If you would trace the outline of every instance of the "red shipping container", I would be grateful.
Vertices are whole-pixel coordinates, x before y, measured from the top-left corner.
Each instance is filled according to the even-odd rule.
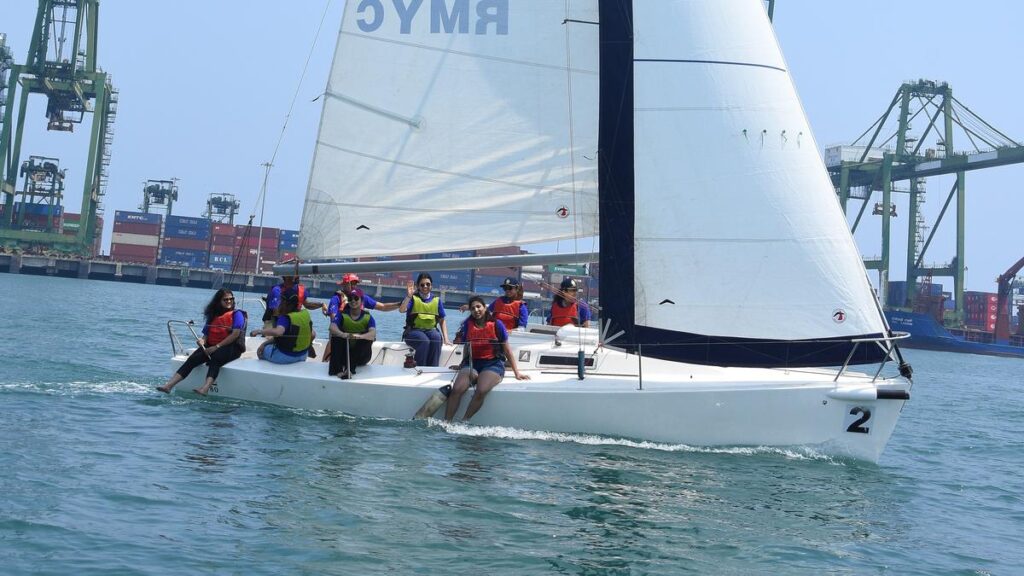
[[[293,260],[296,258],[296,254],[293,252],[282,252],[280,255],[280,261],[284,262],[285,261]]]
[[[155,264],[157,257],[157,247],[151,247],[128,244],[116,244],[111,244],[111,256],[114,260],[126,262]]]
[[[161,231],[161,224],[152,224],[125,222],[119,222],[115,221],[113,227],[113,232],[154,236],[159,236]]]
[[[211,245],[208,253],[215,254],[229,254],[234,255],[236,251],[235,247],[232,245]]]
[[[233,224],[219,223],[213,223],[211,226],[211,235],[216,236],[221,235],[234,237],[236,232],[236,228]]]
[[[237,245],[241,245],[249,247],[254,247],[258,245],[262,246],[265,249],[269,248],[278,249],[278,242],[272,238],[264,238],[260,240],[254,237],[243,239],[237,239],[235,243]]]
[[[504,247],[477,249],[477,256],[495,256],[518,255],[522,252],[521,248],[517,246],[508,246]]]
[[[162,239],[162,247],[165,248],[184,249],[189,250],[200,250],[205,251],[208,247],[206,241],[192,238],[168,238],[166,237]]]
[[[519,267],[500,267],[498,268],[481,268],[476,270],[476,275],[480,277],[508,277],[519,278]]]
[[[246,226],[237,226],[235,230],[235,238],[241,238],[247,236],[255,238],[260,237],[265,238],[273,238],[276,243],[279,236],[280,230],[276,228],[263,227],[261,234],[261,229],[257,226],[248,227]]]
[[[211,236],[210,240],[211,244],[226,245],[231,245],[235,244],[236,240],[234,236],[226,235],[215,235],[217,234]]]

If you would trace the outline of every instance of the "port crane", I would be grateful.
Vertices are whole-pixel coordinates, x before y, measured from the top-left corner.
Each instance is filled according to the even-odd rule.
[[[0,92],[3,96],[0,136],[0,203],[4,212],[0,219],[0,245],[27,248],[43,246],[61,251],[91,256],[97,229],[97,216],[101,209],[101,199],[106,190],[114,121],[116,116],[118,96],[110,76],[97,66],[98,19],[99,0],[40,0],[25,64],[11,64],[8,57],[0,76],[7,75],[7,84]],[[22,204],[31,204],[27,190],[17,190],[17,181],[22,163],[20,159],[29,98],[33,94],[46,96],[47,131],[72,132],[90,115],[92,119],[82,195],[81,222],[76,235],[66,235],[56,231],[20,229],[16,223],[14,207],[20,196]]]
[[[1013,282],[1017,274],[1024,266],[1024,257],[1023,257],[997,278],[997,313],[995,335],[996,341],[1005,341],[1010,338],[1010,299]],[[1019,315],[1018,335],[1024,333],[1024,315]]]
[[[908,193],[906,274],[907,282],[907,302],[885,302],[888,307],[913,308],[919,278],[939,276],[953,277],[956,320],[962,321],[964,316],[966,172],[1024,162],[1024,145],[1001,132],[954,97],[952,88],[948,83],[929,80],[902,83],[882,116],[850,145],[825,149],[826,165],[844,211],[857,210],[852,226],[855,233],[868,207],[873,207],[873,214],[881,216],[881,257],[864,259],[866,268],[879,271],[880,296],[887,298],[891,261],[890,244],[895,193]],[[946,264],[926,265],[924,260],[935,234],[952,205],[956,222],[956,254]],[[955,180],[934,223],[926,223],[921,210],[926,197],[926,178],[939,175],[955,175]],[[905,189],[895,185],[899,182],[908,182]],[[873,203],[879,192],[882,200]]]

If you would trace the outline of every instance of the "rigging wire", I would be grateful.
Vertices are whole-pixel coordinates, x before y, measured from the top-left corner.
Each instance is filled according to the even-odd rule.
[[[282,125],[278,138],[272,153],[271,159],[263,164],[265,169],[263,181],[244,233],[242,246],[238,248],[236,255],[240,254],[248,240],[256,214],[256,206],[261,206],[259,229],[256,251],[256,273],[259,273],[260,257],[262,245],[263,218],[265,211],[265,202],[270,171],[278,154],[300,91],[308,70],[309,65],[319,39],[322,28],[334,0],[326,0],[324,9],[309,49],[299,78]],[[231,271],[233,275],[238,262],[237,258],[233,263]],[[245,283],[242,287],[243,301],[245,293]]]

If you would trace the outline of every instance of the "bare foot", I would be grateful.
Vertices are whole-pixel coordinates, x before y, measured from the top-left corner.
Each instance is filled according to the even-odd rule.
[[[207,396],[207,392],[206,392],[199,388],[194,388],[193,391],[197,394],[201,396]]]
[[[166,394],[170,394],[171,390],[171,387],[164,386],[160,386],[155,389],[159,391]]]

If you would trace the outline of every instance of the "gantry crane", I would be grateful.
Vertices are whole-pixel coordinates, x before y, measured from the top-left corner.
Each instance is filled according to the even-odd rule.
[[[143,201],[139,207],[144,213],[149,213],[154,211],[158,208],[168,216],[172,214],[173,206],[178,199],[178,178],[172,178],[169,180],[148,180],[143,183]]]
[[[894,205],[892,193],[903,192],[909,194],[908,239],[906,260],[907,302],[886,302],[889,307],[913,308],[917,279],[926,275],[953,277],[957,318],[962,320],[965,264],[965,230],[964,219],[966,200],[965,174],[969,171],[1024,162],[1024,145],[1010,138],[982,119],[955,98],[950,84],[926,80],[903,83],[882,116],[851,145],[826,150],[826,163],[844,211],[854,199],[862,201],[851,228],[856,231],[868,206],[873,206],[873,213],[881,216],[881,258],[865,260],[865,267],[879,271],[880,294],[887,296],[890,266],[890,239]],[[949,262],[941,265],[925,265],[924,258],[936,232],[955,198],[956,254]],[[920,209],[925,199],[927,177],[955,173],[956,179],[934,224],[928,227]],[[904,181],[909,183],[906,189],[898,189],[894,183]],[[875,192],[881,192],[881,201],[872,204]],[[954,144],[964,147],[960,150],[954,149]]]
[[[11,65],[5,92],[2,127],[0,131],[0,199],[3,205],[3,214],[0,218],[0,244],[11,246],[46,246],[58,250],[90,255],[93,248],[100,200],[105,191],[112,138],[112,125],[116,116],[117,94],[109,75],[97,67],[97,32],[99,0],[40,0],[26,63]],[[14,216],[14,205],[17,195],[24,195],[25,191],[16,189],[29,98],[30,94],[41,94],[47,98],[46,114],[48,131],[69,132],[82,123],[87,114],[92,114],[89,149],[84,174],[80,226],[76,236],[67,236],[56,232],[18,229]]]
[[[1013,282],[1017,274],[1024,266],[1024,258],[1022,258],[997,278],[997,315],[995,333],[996,342],[1008,341],[1010,334],[1010,298]],[[1024,316],[1019,316],[1019,325],[1016,334],[1021,334],[1024,329]]]
[[[240,203],[233,194],[225,193],[210,194],[207,203],[207,207],[203,215],[213,221],[224,223],[233,224],[234,217],[240,208]]]

